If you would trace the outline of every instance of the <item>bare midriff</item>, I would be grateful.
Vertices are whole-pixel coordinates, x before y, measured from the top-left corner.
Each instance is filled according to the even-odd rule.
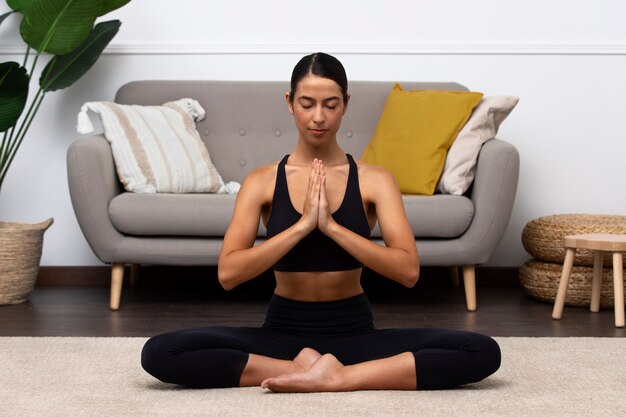
[[[285,298],[301,301],[314,302],[339,300],[355,296],[364,292],[360,282],[362,268],[354,269],[355,270],[323,272],[289,272],[275,271],[276,283],[275,294]]]

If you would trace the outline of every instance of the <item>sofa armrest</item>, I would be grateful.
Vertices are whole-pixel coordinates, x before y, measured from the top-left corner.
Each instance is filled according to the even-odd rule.
[[[73,207],[80,227],[88,243],[98,258],[104,262],[115,262],[115,249],[124,237],[114,227],[110,220],[108,210],[110,201],[123,191],[118,179],[109,142],[101,135],[78,139],[71,144],[67,153],[67,163],[69,190]]]
[[[482,146],[478,159],[476,173],[471,192],[471,198],[475,207],[474,217],[468,229],[459,240],[462,250],[461,258],[467,259],[467,264],[478,264],[486,262],[494,251],[502,238],[510,219],[515,199],[519,175],[519,166],[520,162],[518,150],[510,143],[493,138]]]

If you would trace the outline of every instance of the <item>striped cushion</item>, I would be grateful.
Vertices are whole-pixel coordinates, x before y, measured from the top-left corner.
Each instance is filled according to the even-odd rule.
[[[157,106],[122,105],[110,102],[89,102],[84,105],[79,119],[85,119],[87,109],[100,115],[105,136],[110,143],[119,178],[127,191],[142,193],[186,193],[217,192],[224,183],[211,160],[208,152],[195,127],[194,120],[201,120],[204,116],[204,111],[197,101],[190,99],[182,99]]]

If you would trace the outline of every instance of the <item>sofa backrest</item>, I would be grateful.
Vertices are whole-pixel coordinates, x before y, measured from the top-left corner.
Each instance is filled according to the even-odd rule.
[[[122,104],[157,105],[182,98],[192,98],[198,101],[206,111],[206,118],[197,124],[197,129],[206,145],[212,160],[224,180],[241,182],[247,173],[258,166],[276,161],[294,149],[297,139],[297,131],[285,101],[285,94],[289,89],[289,82],[243,81],[146,80],[131,82],[121,87],[117,93],[115,101]],[[352,81],[349,86],[351,99],[338,136],[338,140],[343,149],[356,158],[360,158],[374,131],[388,95],[393,86],[393,82]],[[427,89],[467,91],[467,87],[451,82],[399,82],[405,90]]]

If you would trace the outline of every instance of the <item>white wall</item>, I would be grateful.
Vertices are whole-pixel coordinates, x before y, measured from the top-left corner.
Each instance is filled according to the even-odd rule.
[[[77,135],[74,131],[76,113],[84,101],[109,100],[120,85],[134,79],[200,79],[287,80],[296,61],[306,53],[321,50],[335,54],[343,62],[352,80],[398,80],[457,81],[488,95],[507,94],[520,96],[520,103],[503,125],[498,136],[514,144],[520,151],[522,165],[516,203],[508,230],[489,266],[520,266],[528,257],[521,245],[520,236],[525,223],[536,216],[570,212],[626,214],[625,171],[626,141],[626,27],[623,23],[626,4],[619,0],[584,1],[580,0],[531,0],[510,2],[501,0],[379,1],[362,2],[321,0],[306,3],[287,0],[229,1],[179,0],[175,2],[135,0],[108,17],[123,20],[122,30],[91,72],[70,89],[48,95],[12,168],[0,196],[0,220],[34,222],[53,216],[56,222],[46,234],[42,265],[99,265],[78,228],[69,198],[66,179],[65,152]],[[11,18],[0,27],[0,60],[20,59],[19,39],[10,33],[18,24]]]

